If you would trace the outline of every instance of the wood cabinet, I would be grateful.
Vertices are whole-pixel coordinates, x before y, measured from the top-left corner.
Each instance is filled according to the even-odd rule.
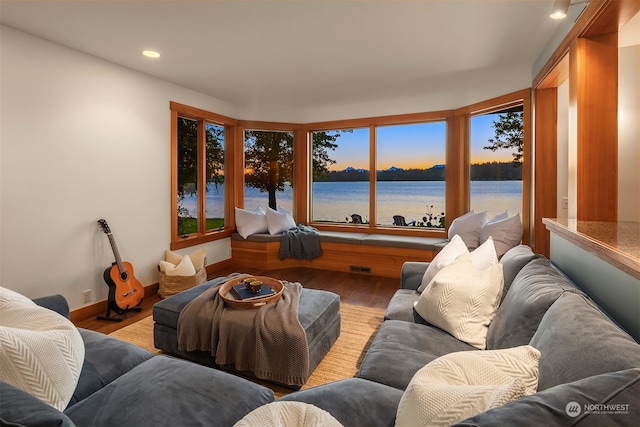
[[[618,221],[618,207],[619,189],[618,154],[619,103],[618,32],[630,20],[639,13],[640,3],[636,0],[594,0],[586,8],[569,33],[533,81],[535,114],[534,177],[533,246],[535,251],[549,256],[549,232],[542,223],[542,217],[562,217],[558,204],[558,190],[566,194],[566,217],[586,221]],[[568,111],[558,111],[558,87],[568,84]],[[559,164],[558,149],[560,144],[567,144],[569,153],[566,164]],[[558,188],[559,174],[564,175],[567,188]],[[561,127],[557,117],[567,119],[567,124]],[[568,134],[559,134],[559,129]]]

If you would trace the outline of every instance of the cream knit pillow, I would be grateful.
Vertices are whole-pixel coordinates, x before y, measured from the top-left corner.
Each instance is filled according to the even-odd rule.
[[[417,290],[421,293],[437,274],[438,272],[451,263],[461,255],[469,252],[462,238],[458,235],[454,235],[450,242],[439,252],[436,255],[429,264],[423,276],[420,288]]]
[[[489,409],[494,408],[536,392],[538,380],[538,364],[541,352],[528,345],[509,349],[482,351],[466,351],[451,353],[440,357],[431,362],[417,372],[408,385],[399,403],[396,418],[396,427],[431,426],[448,426]]]
[[[475,268],[480,271],[485,269],[490,266],[498,263],[498,259],[493,239],[490,237],[478,247],[470,252],[464,246],[460,237],[457,234],[452,241],[437,255],[429,265],[423,276],[421,284],[417,290],[420,293],[424,291],[430,282],[436,276],[439,271],[448,265],[460,256],[466,253],[470,254],[471,260]]]
[[[207,248],[201,248],[201,249],[188,253],[187,255],[191,260],[196,272],[200,270],[205,267],[206,254]],[[183,255],[166,249],[165,254],[165,261],[173,264],[177,266],[183,260]]]
[[[191,259],[189,256],[184,256],[177,265],[167,261],[160,261],[159,265],[161,272],[169,276],[194,276],[197,272]]]
[[[39,306],[29,299],[11,290],[0,287],[0,380],[10,384],[34,396],[61,411],[65,409],[71,398],[78,382],[84,360],[85,351],[84,342],[76,327],[68,319],[53,311]]]
[[[482,271],[475,270],[469,254],[463,254],[452,263],[443,268],[428,285],[414,304],[416,312],[428,322],[448,332],[456,338],[480,349],[486,349],[486,337],[489,325],[496,313],[500,302],[504,281],[502,265],[498,263],[489,267]]]
[[[324,410],[311,404],[293,401],[277,401],[261,406],[255,409],[244,417],[233,426],[236,427],[256,427],[275,426],[298,427],[342,427],[342,424],[335,419],[331,414]]]

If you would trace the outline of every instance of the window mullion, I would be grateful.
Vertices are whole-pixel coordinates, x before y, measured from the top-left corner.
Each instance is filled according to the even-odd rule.
[[[376,196],[377,166],[376,152],[377,154],[376,132],[377,126],[370,126],[369,129],[370,146],[369,171],[370,169],[369,178],[369,200],[370,204],[369,209],[369,227],[375,227],[377,223],[376,216]]]
[[[206,234],[206,182],[207,184],[206,175],[206,128],[204,120],[198,120],[198,169],[198,230],[199,234]]]
[[[178,126],[177,122],[179,117],[177,111],[171,110],[171,150],[170,154],[171,158],[170,168],[171,174],[170,192],[171,196],[171,241],[178,241],[178,171],[177,173],[178,165]]]

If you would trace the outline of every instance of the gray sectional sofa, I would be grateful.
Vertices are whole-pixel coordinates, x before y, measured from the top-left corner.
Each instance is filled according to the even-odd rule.
[[[529,344],[540,351],[538,392],[460,422],[458,426],[640,426],[640,345],[601,310],[591,299],[544,258],[533,254],[527,246],[518,246],[501,258],[505,280],[503,299],[487,334],[487,350],[500,349]],[[290,394],[279,400],[307,402],[328,411],[345,426],[393,426],[399,402],[413,375],[426,364],[445,354],[460,351],[482,351],[425,322],[413,309],[413,302],[420,298],[416,290],[427,267],[427,263],[405,263],[402,273],[401,286],[388,305],[384,321],[365,356],[357,377]],[[580,405],[580,414],[566,410],[574,401]]]
[[[640,426],[640,345],[610,318],[581,290],[543,257],[532,253],[528,247],[518,246],[501,258],[505,282],[502,302],[487,334],[487,349],[502,349],[528,344],[540,350],[538,392],[463,420],[455,426]],[[166,356],[154,356],[145,350],[96,332],[80,329],[86,351],[84,365],[74,396],[63,413],[16,388],[0,381],[0,426],[231,426],[252,410],[275,400],[271,390],[224,372]],[[417,290],[428,264],[411,262],[403,265],[401,287],[389,303],[382,326],[370,345],[356,377],[289,394],[277,400],[309,403],[327,411],[345,426],[394,426],[399,403],[414,374],[426,364],[445,354],[460,351],[482,351],[425,322],[413,309],[413,302],[419,298]],[[69,309],[63,296],[43,298],[36,302],[68,316]]]
[[[186,361],[152,353],[136,346],[94,331],[79,328],[85,347],[85,359],[76,389],[70,402],[63,413],[22,390],[0,381],[0,426],[126,427],[161,426],[213,426],[226,427],[232,425],[254,409],[275,400],[272,390],[235,376]],[[34,300],[36,303],[68,317],[69,307],[64,297],[57,295]]]

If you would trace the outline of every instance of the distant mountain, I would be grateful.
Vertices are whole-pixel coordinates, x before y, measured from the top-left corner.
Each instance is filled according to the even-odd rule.
[[[345,168],[342,172],[351,173],[355,172],[362,173],[368,173],[368,170],[360,168],[357,169],[349,166],[350,167]]]
[[[393,166],[386,170],[380,170],[376,171],[376,180],[381,181],[445,181],[446,165],[442,164],[436,164],[430,168],[422,169],[405,169]],[[522,180],[522,167],[514,167],[512,162],[499,163],[497,162],[488,162],[490,163],[472,164],[470,170],[470,181],[489,180]],[[324,174],[318,181],[369,181],[369,170],[358,168],[348,167],[341,171],[331,171]]]

